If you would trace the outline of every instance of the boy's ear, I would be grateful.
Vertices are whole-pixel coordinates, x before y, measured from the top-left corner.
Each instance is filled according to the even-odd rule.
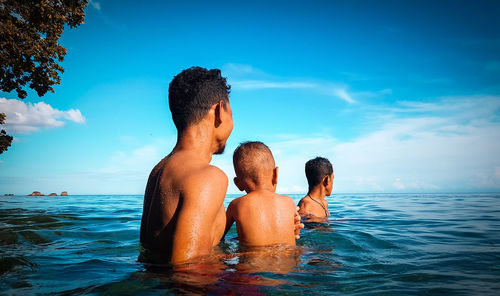
[[[222,108],[224,108],[223,104],[225,103],[221,100],[216,104],[214,106],[214,123],[215,127],[219,127],[222,122]]]
[[[276,190],[278,179],[278,167],[276,167],[273,169],[272,184],[274,188],[274,190]]]
[[[240,191],[244,191],[244,190],[240,183],[238,178],[236,177],[234,177],[233,181],[236,186]]]

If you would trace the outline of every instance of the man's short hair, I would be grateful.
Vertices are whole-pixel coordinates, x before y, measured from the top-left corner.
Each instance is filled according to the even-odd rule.
[[[220,101],[224,101],[224,108],[229,101],[230,86],[227,85],[226,78],[222,77],[219,69],[208,69],[200,67],[193,67],[184,70],[174,77],[169,86],[169,106],[175,126],[179,132],[182,132],[187,126],[198,123],[208,112],[212,106]]]
[[[328,159],[321,157],[317,157],[306,162],[305,167],[305,172],[306,176],[309,186],[309,190],[312,190],[316,185],[320,184],[325,176],[329,176],[333,173],[333,169],[332,165]]]
[[[268,146],[261,142],[257,141],[248,141],[240,144],[233,153],[233,162],[235,170],[239,171],[241,177],[250,178],[254,183],[258,183],[258,178],[262,170],[272,171],[275,167],[275,162],[271,151]]]

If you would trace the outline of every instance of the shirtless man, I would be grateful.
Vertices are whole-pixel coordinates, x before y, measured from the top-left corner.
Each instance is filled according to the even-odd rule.
[[[159,162],[153,169],[148,180],[145,193],[140,235],[141,244],[148,254],[146,260],[169,262],[175,264],[187,262],[210,253],[213,247],[218,244],[224,233],[226,219],[223,201],[225,197],[228,184],[228,179],[224,172],[210,163],[213,154],[223,154],[226,142],[233,129],[232,112],[228,96],[230,88],[218,69],[208,70],[197,66],[185,70],[173,78],[169,86],[169,105],[178,134],[177,142],[171,153]]]
[[[292,199],[288,196],[280,195],[275,193],[277,183],[278,171],[272,153],[266,145],[260,142],[244,142],[236,149],[233,155],[233,162],[236,175],[234,182],[238,188],[248,194],[233,200],[228,207],[227,212],[226,234],[235,221],[240,245],[249,246],[265,246],[279,244],[295,245],[294,222],[294,216],[296,212],[296,207]]]
[[[312,222],[317,222],[318,218],[322,218],[322,220],[330,215],[328,208],[328,202],[325,200],[325,196],[330,196],[332,192],[334,176],[332,165],[328,159],[320,157],[313,158],[306,163],[305,168],[306,177],[308,181],[309,189],[308,194],[299,201],[299,213],[302,217],[307,219]]]
[[[218,244],[225,230],[226,217],[223,202],[227,190],[228,180],[224,172],[210,163],[213,154],[221,154],[224,150],[226,142],[233,128],[232,112],[228,96],[230,88],[218,69],[208,70],[197,66],[183,71],[174,78],[169,86],[169,105],[178,134],[177,142],[171,153],[159,162],[152,170],[148,180],[145,192],[140,234],[140,241],[144,251],[141,256],[142,260],[171,263],[175,265],[192,261],[210,254],[214,246]],[[297,238],[303,225],[297,213],[295,226]]]

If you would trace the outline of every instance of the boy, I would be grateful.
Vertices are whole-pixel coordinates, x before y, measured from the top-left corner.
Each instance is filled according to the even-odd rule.
[[[305,172],[309,187],[308,194],[299,201],[299,213],[302,217],[306,217],[310,219],[319,218],[325,218],[331,215],[328,209],[328,203],[325,199],[325,196],[330,196],[332,192],[334,175],[332,165],[328,159],[321,157],[317,157],[308,161],[305,166]]]
[[[229,231],[233,223],[236,222],[238,237],[241,245],[248,246],[264,246],[278,244],[295,245],[294,220],[295,222],[296,207],[292,199],[288,196],[279,195],[275,193],[277,183],[278,171],[272,154],[269,148],[261,142],[244,142],[236,149],[233,155],[233,162],[236,175],[234,182],[238,189],[248,194],[232,201],[227,209],[226,215],[227,219],[225,233]]]

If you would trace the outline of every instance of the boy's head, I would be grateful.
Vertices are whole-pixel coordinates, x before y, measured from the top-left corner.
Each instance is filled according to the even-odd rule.
[[[261,186],[271,185],[275,191],[276,187],[277,181],[277,168],[271,151],[266,145],[261,142],[255,141],[249,141],[240,144],[234,152],[233,157],[233,163],[236,175],[234,179],[235,185],[241,190],[252,191]]]
[[[318,186],[322,186],[325,188],[327,196],[331,195],[332,190],[333,186],[333,178],[334,178],[332,165],[328,159],[321,157],[317,157],[306,162],[305,167],[305,172],[309,187],[309,192],[311,192],[314,188]]]

